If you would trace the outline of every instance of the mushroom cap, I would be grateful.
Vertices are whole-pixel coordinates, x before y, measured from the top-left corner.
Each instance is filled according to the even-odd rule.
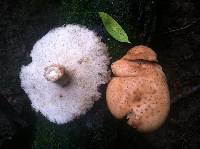
[[[129,52],[121,59],[113,63],[111,67],[113,72],[114,76],[108,85],[106,96],[107,100],[107,104],[109,109],[114,116],[119,119],[126,118],[129,125],[133,127],[142,132],[150,132],[160,127],[165,120],[169,112],[170,106],[170,99],[169,94],[168,87],[165,75],[160,65],[156,63],[152,62],[152,60],[156,60],[156,54],[149,48],[147,48],[147,52],[143,52],[143,54],[150,54],[150,56],[144,56],[140,55],[139,60],[134,58],[138,56],[130,57]],[[137,51],[141,47],[142,52],[145,48],[144,46],[137,46],[136,49]],[[130,53],[134,53],[134,48],[132,48]],[[129,55],[129,60],[125,59],[126,56]],[[152,53],[154,58],[150,58]],[[143,57],[144,59],[140,59]]]
[[[56,28],[48,32],[46,35],[36,42],[31,52],[32,62],[26,66],[22,66],[20,76],[22,87],[28,96],[34,109],[41,112],[44,115],[51,121],[59,124],[66,123],[83,114],[93,106],[94,102],[100,98],[101,94],[98,90],[99,86],[108,82],[110,78],[110,72],[108,71],[108,67],[110,59],[107,51],[107,47],[95,33],[85,27],[77,25],[68,25]],[[56,66],[54,65],[62,66],[67,73],[69,81],[63,85],[50,81],[44,77],[44,71],[47,66]],[[59,80],[62,84],[63,79]],[[58,72],[62,72],[62,70]]]

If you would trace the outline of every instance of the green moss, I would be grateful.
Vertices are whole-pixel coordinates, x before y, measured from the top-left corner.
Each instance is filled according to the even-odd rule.
[[[60,130],[59,132],[59,126],[55,124],[51,123],[47,120],[38,118],[38,121],[36,127],[36,137],[33,144],[33,149],[42,149],[46,148],[51,149],[71,148],[73,149],[74,148],[74,144],[72,138],[67,130],[67,127],[63,127],[61,132]]]

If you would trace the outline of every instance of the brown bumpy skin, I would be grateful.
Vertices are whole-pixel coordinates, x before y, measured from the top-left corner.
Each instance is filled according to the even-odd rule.
[[[113,63],[111,67],[113,72],[114,76],[108,85],[106,96],[107,100],[107,104],[109,109],[114,116],[119,119],[126,118],[129,125],[135,128],[139,131],[144,132],[150,132],[155,130],[160,127],[165,120],[169,112],[170,106],[170,100],[168,87],[165,75],[160,65],[156,63],[157,59],[156,53],[151,49],[145,46],[136,46],[128,51],[128,53],[121,59]]]

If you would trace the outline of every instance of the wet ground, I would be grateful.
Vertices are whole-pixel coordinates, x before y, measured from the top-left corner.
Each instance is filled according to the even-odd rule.
[[[128,149],[157,148],[169,149],[173,148],[188,149],[198,149],[200,146],[200,44],[200,2],[193,0],[167,0],[163,1],[143,0],[126,0],[122,1],[106,0],[74,0],[70,1],[64,0],[0,0],[0,148],[5,149],[14,148],[29,149],[27,148],[41,149],[45,148],[52,149],[101,149],[124,148]],[[19,74],[21,66],[30,63],[31,59],[29,55],[34,43],[50,30],[65,23],[82,24],[95,31],[102,37],[109,47],[109,51],[113,61],[119,58],[131,47],[137,44],[142,44],[149,45],[157,52],[159,60],[167,76],[171,95],[171,111],[165,124],[158,130],[150,134],[142,134],[127,126],[125,122],[117,120],[110,114],[106,106],[105,97],[105,86],[101,87],[102,97],[87,114],[72,122],[61,126],[51,123],[41,115],[33,111],[27,96],[20,86]],[[105,11],[114,17],[124,28],[133,44],[120,43],[112,39],[106,32],[97,13],[99,11]]]

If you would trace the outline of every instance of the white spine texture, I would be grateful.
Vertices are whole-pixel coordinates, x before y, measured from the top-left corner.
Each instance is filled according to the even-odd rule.
[[[108,55],[106,46],[94,32],[82,26],[76,25],[67,25],[65,26],[59,27],[52,30],[39,40],[35,44],[31,52],[32,62],[26,66],[22,66],[20,75],[21,85],[31,101],[32,106],[36,111],[40,112],[52,122],[60,124],[66,123],[83,114],[84,114],[93,106],[94,102],[100,98],[101,94],[98,90],[99,86],[108,82],[110,78],[110,72],[108,71],[108,67],[110,59]],[[44,76],[44,69],[48,66],[55,65],[62,65],[67,72],[67,74],[70,79],[68,83],[64,85],[47,80]]]

